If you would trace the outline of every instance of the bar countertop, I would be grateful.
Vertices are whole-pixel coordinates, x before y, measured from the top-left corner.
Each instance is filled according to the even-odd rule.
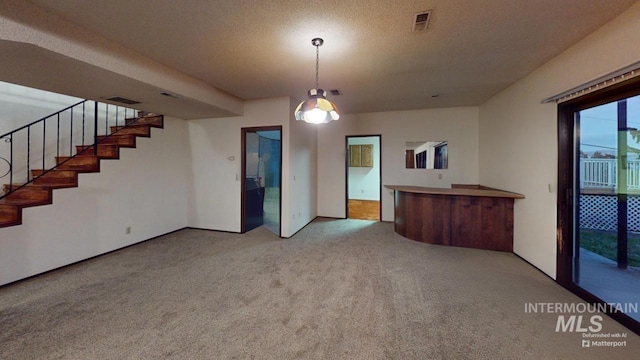
[[[464,196],[487,197],[509,198],[516,199],[523,199],[526,197],[522,194],[495,189],[478,186],[479,187],[468,187],[464,186],[460,187],[455,186],[451,188],[438,188],[401,185],[384,185],[386,188],[402,192],[437,195]]]

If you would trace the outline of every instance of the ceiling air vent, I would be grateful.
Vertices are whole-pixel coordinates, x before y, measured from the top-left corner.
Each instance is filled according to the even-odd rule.
[[[128,105],[132,105],[139,104],[140,102],[133,100],[117,96],[115,96],[111,97],[105,98],[105,100],[124,104]]]
[[[342,95],[342,91],[338,89],[333,89],[329,90],[329,93],[333,96],[337,96]]]
[[[161,92],[161,95],[168,97],[179,99],[177,98],[179,97],[171,93],[167,92]]]
[[[432,11],[428,10],[429,11],[420,12],[415,14],[414,19],[412,32],[420,32],[425,30],[428,29]]]

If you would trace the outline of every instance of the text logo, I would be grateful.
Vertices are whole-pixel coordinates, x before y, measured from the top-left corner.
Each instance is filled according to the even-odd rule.
[[[603,317],[599,315],[592,315],[589,320],[589,324],[584,321],[583,315],[570,315],[566,316],[562,315],[559,315],[557,321],[555,331],[558,332],[579,332],[583,333],[588,332],[596,333],[602,331],[602,325]],[[583,344],[584,347],[584,341]]]

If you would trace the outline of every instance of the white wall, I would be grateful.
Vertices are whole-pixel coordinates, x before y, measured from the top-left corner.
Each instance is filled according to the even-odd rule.
[[[289,181],[289,192],[283,198],[283,204],[289,204],[288,209],[283,208],[283,219],[289,219],[288,233],[282,235],[288,237],[293,235],[317,217],[317,192],[318,182],[317,163],[318,159],[317,152],[317,130],[323,125],[311,124],[300,121],[296,121],[293,115],[295,109],[299,102],[291,99],[288,114],[290,114],[290,121],[289,163],[288,174],[283,170],[283,178],[288,177]]]
[[[349,167],[348,175],[349,177],[348,186],[349,184],[348,195],[348,199],[369,200],[380,201],[380,188],[381,184],[380,173],[380,142],[378,136],[374,137],[356,137],[348,139],[348,145],[373,144],[373,167]]]
[[[345,115],[338,121],[327,124],[318,130],[318,175],[321,182],[318,187],[318,216],[345,218],[345,135],[381,135],[382,185],[400,184],[433,187],[449,187],[453,183],[478,184],[478,108],[474,107],[451,108]],[[440,170],[405,169],[405,142],[410,141],[425,141],[428,140],[440,140],[449,142],[449,168]],[[382,188],[382,221],[393,221],[393,191]]]
[[[637,36],[640,32],[640,3],[636,3],[629,10],[482,105],[480,109],[480,184],[523,193],[527,197],[515,203],[515,218],[514,251],[550,276],[555,278],[556,268],[557,138],[557,108],[555,104],[541,104],[541,100],[640,60],[640,47],[636,46]]]
[[[53,190],[53,205],[23,209],[23,225],[0,229],[0,285],[27,277],[161,235],[187,226],[187,188],[190,170],[187,142],[187,124],[182,120],[165,117],[165,129],[152,129],[150,138],[137,138],[137,149],[120,149],[120,160],[102,160],[100,173],[79,174],[79,188]],[[126,226],[131,226],[131,234],[125,234]]]
[[[193,173],[193,189],[190,195],[189,216],[189,226],[208,229],[236,232],[241,231],[241,127],[282,126],[282,237],[289,237],[316,216],[316,195],[315,156],[316,140],[315,129],[311,124],[293,122],[292,99],[285,97],[246,101],[243,116],[224,118],[193,120],[188,122],[191,148]]]
[[[0,135],[56,112],[83,100],[83,99],[50,92],[22,86],[0,81]]]
[[[345,136],[358,134],[357,130],[357,117],[354,115],[343,114],[338,121],[333,121],[323,125],[318,128],[318,188],[317,192],[318,206],[318,216],[334,217],[339,218],[346,218],[346,198],[345,194],[346,180],[345,159],[346,155]]]

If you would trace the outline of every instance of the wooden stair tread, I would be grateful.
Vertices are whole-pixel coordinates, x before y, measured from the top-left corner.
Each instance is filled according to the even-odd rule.
[[[42,186],[68,184],[77,184],[78,179],[77,175],[78,171],[73,171],[74,173],[73,175],[69,175],[61,176],[54,174],[48,173],[33,179],[32,183],[31,183],[26,186]],[[67,171],[72,171],[70,170],[64,170]]]
[[[80,145],[76,146],[76,156],[97,156],[101,159],[119,159],[119,149],[120,147],[116,144],[98,144],[97,149],[97,154],[94,154],[94,149],[93,145]]]
[[[150,137],[151,133],[149,125],[145,124],[133,124],[126,126],[111,126],[110,129],[112,135],[134,135],[144,137]]]
[[[7,195],[4,199],[19,199],[40,200],[50,198],[51,192],[49,188],[41,186],[25,186],[16,188],[12,193]]]
[[[63,188],[78,187],[77,182],[48,182],[43,179],[34,184],[34,182],[24,185],[25,184],[13,184],[13,190],[17,189],[23,185],[25,186],[15,191],[20,191],[23,189],[40,189],[45,190]],[[8,184],[3,185],[3,189],[8,190]]]
[[[57,165],[56,169],[67,170],[71,170],[81,172],[98,172],[100,169],[100,157],[93,155],[87,155],[83,156],[70,157],[66,156],[56,157]]]
[[[54,169],[49,171],[44,174],[44,170],[38,169],[34,169],[30,171],[32,172],[32,174],[37,177],[75,177],[76,173],[72,170],[64,170]]]
[[[132,118],[126,119],[126,123],[131,125],[135,124],[142,125],[147,125],[153,127],[159,128],[163,128],[163,116],[161,115],[156,115],[154,116],[145,116],[136,118]]]
[[[153,127],[151,124],[147,123],[128,122],[127,125],[122,125],[110,126],[110,128],[119,128],[138,127]]]
[[[23,199],[12,199],[2,198],[4,199],[0,199],[0,204],[11,205],[17,206],[22,208],[26,207],[35,206],[47,205],[52,203],[50,199],[48,200]]]
[[[56,158],[59,162],[66,161],[66,160],[73,161],[77,163],[93,163],[99,161],[99,157],[95,155],[91,154],[93,155],[87,155],[82,157],[62,156],[57,156]]]
[[[26,186],[26,187],[33,186],[38,186],[38,187],[54,189],[67,188],[78,187],[78,184],[76,183],[51,182],[47,182],[41,181],[43,182],[38,182],[37,184],[33,184],[33,183]]]
[[[136,140],[137,136],[129,134],[114,134],[112,135],[104,135],[98,136],[98,145],[117,145],[121,147],[125,147],[136,148]]]
[[[102,135],[98,135],[99,140],[100,139],[111,138],[135,138],[135,135],[133,134],[124,134],[126,133],[121,134],[115,133],[117,134]]]

